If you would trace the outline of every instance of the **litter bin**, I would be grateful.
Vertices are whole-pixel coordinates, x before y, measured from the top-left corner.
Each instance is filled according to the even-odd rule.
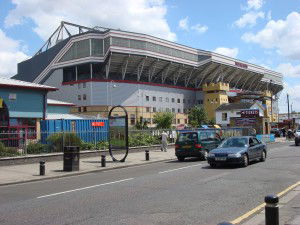
[[[66,171],[79,171],[79,163],[80,155],[79,146],[65,146],[64,148],[63,165],[63,170]]]

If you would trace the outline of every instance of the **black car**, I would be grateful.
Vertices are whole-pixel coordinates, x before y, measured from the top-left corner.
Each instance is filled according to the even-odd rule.
[[[267,153],[267,149],[266,145],[254,137],[248,136],[242,136],[240,137],[231,137],[223,141],[218,148],[211,150],[207,156],[207,160],[211,167],[215,167],[220,164],[239,164],[243,166],[243,167],[247,167],[250,161],[258,160],[262,161],[266,160]]]

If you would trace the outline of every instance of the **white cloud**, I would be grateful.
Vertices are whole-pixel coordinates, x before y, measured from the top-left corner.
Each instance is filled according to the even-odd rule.
[[[300,59],[300,14],[297,12],[292,12],[287,16],[286,20],[280,20],[276,21],[272,20],[268,22],[266,26],[260,31],[255,34],[253,33],[245,33],[242,37],[243,40],[247,42],[257,43],[264,48],[271,49],[276,49],[278,53],[291,59]]]
[[[191,29],[197,31],[199,33],[205,33],[208,29],[209,28],[205,25],[197,24],[193,26],[191,26]]]
[[[213,51],[219,54],[234,58],[236,58],[239,52],[239,49],[237,48],[232,48],[221,47],[217,48]]]
[[[248,24],[250,27],[254,27],[252,26],[256,25],[257,21],[259,18],[264,19],[265,17],[265,16],[264,12],[256,12],[252,11],[245,14],[240,18],[234,22],[234,25],[240,28],[246,27]]]
[[[53,0],[49,1],[41,0],[12,0],[13,4],[15,4],[15,8],[11,10],[5,20],[5,25],[8,27],[24,23],[28,19],[33,21],[36,26],[34,30],[42,39],[46,40],[59,24],[63,20],[78,24],[92,27],[97,26],[101,26],[106,27],[150,34],[156,36],[173,41],[176,41],[176,35],[170,28],[165,17],[167,12],[167,8],[164,0],[127,0],[129,1],[119,0],[102,1],[94,0],[75,0],[71,1],[67,0]]]
[[[268,21],[272,20],[272,11],[268,11],[267,15],[267,19]]]
[[[300,65],[294,66],[290,63],[281,63],[283,64],[279,64],[277,68],[276,69],[276,70],[284,75],[284,76],[289,77],[300,78]]]
[[[180,20],[178,25],[179,27],[180,28],[184,30],[189,30],[189,24],[188,17],[186,17]]]
[[[278,104],[279,105],[279,109],[281,113],[285,113],[288,111],[287,108],[287,94],[289,94],[290,100],[290,106],[292,103],[293,107],[293,110],[300,112],[300,85],[298,84],[292,85],[288,83],[285,82],[283,91],[281,93]]]
[[[23,47],[20,42],[12,39],[6,36],[6,35],[0,28],[0,76],[5,77],[10,77],[16,74],[17,70],[17,63],[18,63],[30,57],[23,52],[22,51]]]
[[[253,9],[257,10],[261,8],[264,3],[264,1],[262,0],[249,0],[247,1],[247,5],[246,9],[248,10]]]

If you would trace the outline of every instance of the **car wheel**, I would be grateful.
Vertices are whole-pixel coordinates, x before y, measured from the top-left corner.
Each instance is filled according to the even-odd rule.
[[[266,160],[266,152],[264,151],[262,151],[260,161],[263,162]]]
[[[177,157],[178,161],[183,162],[185,158],[186,157],[179,156]]]
[[[245,154],[243,157],[242,167],[247,167],[249,163],[249,160],[248,155]]]
[[[210,163],[210,167],[215,168],[216,168],[216,164],[214,163]]]
[[[205,151],[202,157],[202,160],[207,160],[208,152],[209,151]]]

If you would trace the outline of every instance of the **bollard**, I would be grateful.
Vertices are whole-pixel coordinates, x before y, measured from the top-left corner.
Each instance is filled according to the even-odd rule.
[[[228,222],[223,222],[221,223],[217,224],[219,225],[234,225],[232,223]]]
[[[45,174],[45,161],[40,161],[40,176],[46,175]]]
[[[279,209],[278,204],[279,200],[278,196],[274,195],[267,195],[269,196],[265,196],[265,204],[266,202],[265,211],[265,224],[268,225],[279,225]]]
[[[149,156],[149,150],[145,150],[145,157],[146,161],[149,161],[150,157]]]
[[[106,155],[101,155],[101,167],[106,167]]]

